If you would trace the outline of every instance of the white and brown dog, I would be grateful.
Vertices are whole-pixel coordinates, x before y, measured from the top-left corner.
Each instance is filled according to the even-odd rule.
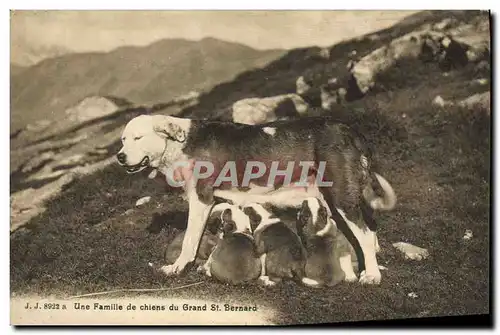
[[[247,283],[256,279],[260,276],[261,270],[260,261],[252,235],[249,218],[238,206],[225,203],[220,203],[213,208],[214,213],[220,211],[221,225],[220,224],[221,239],[216,246],[204,265],[199,267],[198,271],[225,283],[236,285]]]
[[[126,126],[122,134],[123,147],[117,155],[118,162],[130,173],[136,173],[148,167],[154,168],[151,178],[159,171],[172,180],[182,185],[189,205],[188,223],[181,253],[175,262],[167,267],[166,274],[180,274],[189,262],[193,262],[215,197],[232,200],[237,205],[247,202],[272,203],[279,205],[300,207],[304,199],[312,196],[322,199],[332,220],[343,233],[356,252],[360,270],[363,274],[359,279],[361,283],[376,284],[380,282],[381,276],[377,263],[374,245],[376,224],[373,218],[373,210],[390,210],[395,206],[396,197],[391,186],[384,178],[371,170],[371,155],[361,136],[353,132],[349,127],[331,118],[308,118],[297,120],[281,121],[260,125],[248,125],[206,120],[193,120],[160,115],[142,115],[131,120]],[[214,169],[202,171],[205,165],[197,163],[209,161]],[[300,187],[292,185],[298,179],[301,183]],[[336,208],[342,208],[345,212],[343,216]],[[382,189],[383,195],[377,194],[376,189]],[[304,180],[315,181],[305,185]],[[307,167],[305,175],[303,166]]]
[[[261,261],[261,274],[259,279],[265,286],[273,286],[279,283],[284,279],[288,279],[295,280],[299,282],[304,278],[304,270],[306,262],[306,253],[300,238],[295,231],[290,228],[262,204],[253,203],[245,206],[243,210],[248,216],[252,227],[255,244]]]
[[[339,231],[332,233],[328,229],[328,211],[323,205],[320,199],[313,197],[304,200],[301,208],[297,214],[297,221],[298,233],[301,238],[307,252],[307,260],[305,268],[305,277],[303,281],[304,284],[312,287],[333,286],[343,280],[350,282],[357,280],[357,276],[354,272],[351,254],[352,248],[343,235]]]

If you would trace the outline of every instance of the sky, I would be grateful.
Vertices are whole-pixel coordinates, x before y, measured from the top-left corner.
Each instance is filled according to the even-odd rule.
[[[32,45],[58,45],[76,51],[106,51],[122,45],[145,45],[163,38],[184,38],[192,40],[198,40],[205,37],[213,37],[243,43],[258,49],[281,48],[291,48],[314,45],[323,46],[330,45],[343,39],[353,37],[391,25],[412,12],[407,11],[236,11],[12,11],[11,16],[11,40]]]

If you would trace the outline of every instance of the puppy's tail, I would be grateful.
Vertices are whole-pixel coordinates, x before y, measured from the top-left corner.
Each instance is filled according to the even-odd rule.
[[[388,181],[380,175],[374,172],[372,174],[375,178],[378,183],[378,186],[383,190],[383,197],[376,194],[371,184],[366,186],[363,191],[363,196],[366,201],[372,209],[376,210],[387,211],[391,210],[395,207],[397,200],[394,190]]]

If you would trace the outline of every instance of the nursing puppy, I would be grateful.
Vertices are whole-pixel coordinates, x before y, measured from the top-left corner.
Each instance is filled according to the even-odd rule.
[[[198,272],[204,273],[208,276],[215,278],[222,282],[234,285],[244,284],[257,279],[261,271],[261,265],[251,233],[250,222],[248,216],[237,206],[225,203],[214,206],[214,210],[222,210],[221,219],[221,227],[222,239],[217,245],[207,261],[203,266],[198,268]]]
[[[356,281],[357,277],[353,270],[351,259],[351,246],[342,234],[338,231],[333,235],[327,230],[329,217],[328,218],[327,210],[317,198],[312,197],[305,200],[304,201],[300,210],[297,215],[297,223],[299,234],[305,246],[307,253],[307,261],[305,267],[305,278],[301,281],[306,285],[312,287],[331,286],[335,285],[344,280],[349,282]]]
[[[222,223],[221,218],[222,210],[225,209],[225,205],[215,208],[211,213],[207,221],[206,228],[202,236],[199,248],[198,247],[197,256],[195,261],[195,265],[201,265],[207,260],[214,249],[221,239],[219,232],[221,231]],[[182,249],[182,245],[185,235],[185,231],[181,231],[169,244],[166,249],[164,255],[164,260],[166,264],[170,264],[178,258]],[[158,267],[159,270],[162,267]],[[155,267],[157,266],[151,265]]]
[[[197,252],[197,257],[195,261],[195,265],[200,265],[207,260],[220,240],[218,236],[207,230],[203,234],[201,240],[200,245]],[[176,260],[179,256],[181,252],[182,246],[183,241],[185,236],[185,231],[178,233],[172,241],[167,247],[165,251],[164,259],[166,264],[170,264]]]
[[[273,286],[285,279],[293,279],[301,281],[304,276],[304,270],[306,259],[306,255],[299,236],[288,227],[278,218],[271,213],[264,205],[253,203],[245,206],[243,210],[249,216],[255,242],[261,262],[261,275],[259,279],[265,286]]]

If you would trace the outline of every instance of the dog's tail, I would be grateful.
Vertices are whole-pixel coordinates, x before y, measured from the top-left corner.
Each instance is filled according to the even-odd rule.
[[[369,205],[372,209],[376,210],[387,211],[391,210],[395,207],[397,200],[394,190],[388,181],[380,175],[374,172],[372,174],[378,183],[377,186],[381,188],[383,192],[382,196],[377,195],[372,186],[372,183],[366,186],[363,191],[363,196],[365,200]]]

